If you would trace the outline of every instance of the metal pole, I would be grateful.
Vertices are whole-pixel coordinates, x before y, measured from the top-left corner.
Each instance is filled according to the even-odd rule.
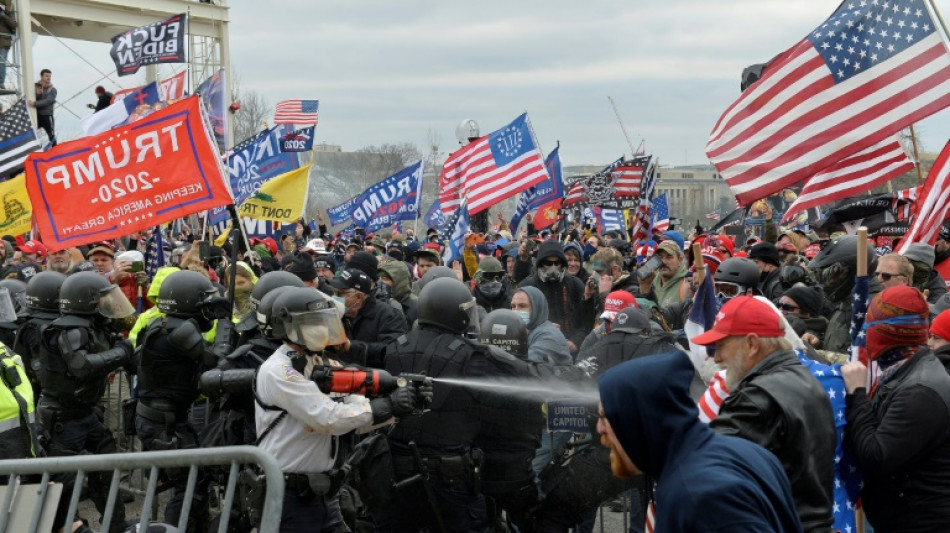
[[[32,18],[30,0],[17,0],[17,15],[19,49],[21,66],[20,71],[20,81],[22,94],[24,98],[35,101],[35,93],[33,84],[35,76],[32,52],[32,29],[31,22]],[[34,126],[36,123],[36,108],[28,107]]]
[[[914,159],[918,180],[918,186],[923,185],[923,180],[920,165],[918,150],[918,146],[915,133],[914,125],[911,123],[910,128],[911,138],[913,150]],[[890,182],[887,183],[890,185]]]
[[[637,150],[634,147],[626,129],[621,119],[616,105],[612,98],[613,97],[608,96],[608,99],[611,105],[619,124],[627,143],[631,150],[631,158],[635,155]]]

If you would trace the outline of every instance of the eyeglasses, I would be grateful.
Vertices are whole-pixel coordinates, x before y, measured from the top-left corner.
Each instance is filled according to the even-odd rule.
[[[885,282],[889,282],[892,277],[899,276],[904,276],[901,274],[895,274],[879,272],[876,272],[876,276],[883,280]]]
[[[787,312],[798,312],[800,309],[800,307],[792,305],[783,302],[779,302],[775,305],[781,310]]]
[[[743,292],[742,287],[737,284],[729,282],[715,282],[715,290],[719,298],[731,298],[736,296]]]

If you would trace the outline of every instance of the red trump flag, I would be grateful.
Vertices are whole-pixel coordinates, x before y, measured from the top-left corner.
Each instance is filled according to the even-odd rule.
[[[48,151],[31,153],[25,163],[27,189],[34,208],[35,221],[44,242],[52,251],[123,236],[193,213],[228,204],[233,201],[219,164],[216,147],[208,133],[200,110],[198,96],[193,96],[154,113],[140,121],[96,135],[60,144]]]

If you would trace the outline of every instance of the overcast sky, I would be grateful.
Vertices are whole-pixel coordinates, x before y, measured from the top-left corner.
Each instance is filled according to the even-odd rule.
[[[838,0],[779,1],[775,0],[571,0],[482,0],[475,2],[348,0],[230,0],[231,62],[243,89],[257,91],[272,105],[289,97],[321,100],[317,140],[340,145],[348,152],[370,144],[413,142],[425,153],[429,130],[439,134],[443,153],[457,148],[454,130],[462,119],[476,119],[484,135],[528,111],[542,149],[547,153],[559,140],[564,164],[602,164],[630,151],[607,97],[612,96],[635,146],[644,138],[647,150],[667,165],[707,163],[703,149],[709,132],[721,112],[739,95],[739,73],[749,64],[765,62],[804,37],[836,9]],[[88,115],[85,104],[95,101],[91,91],[104,72],[111,75],[101,83],[111,90],[141,84],[143,76],[116,77],[106,45],[39,37],[34,47],[36,69],[51,68],[61,103],[78,116]],[[950,111],[945,110],[919,125],[924,149],[938,152],[950,133]],[[56,113],[61,136],[79,136],[78,120],[63,108]],[[937,0],[938,7],[950,16],[950,0]],[[67,45],[95,65],[85,64]]]

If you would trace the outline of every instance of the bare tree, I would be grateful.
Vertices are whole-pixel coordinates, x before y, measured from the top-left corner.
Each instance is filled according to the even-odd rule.
[[[239,102],[241,107],[237,112],[232,115],[234,140],[236,144],[259,133],[264,129],[268,119],[271,115],[271,109],[265,98],[258,92],[251,90],[243,90],[239,83],[239,79],[236,75],[232,83],[234,94],[234,101]]]

